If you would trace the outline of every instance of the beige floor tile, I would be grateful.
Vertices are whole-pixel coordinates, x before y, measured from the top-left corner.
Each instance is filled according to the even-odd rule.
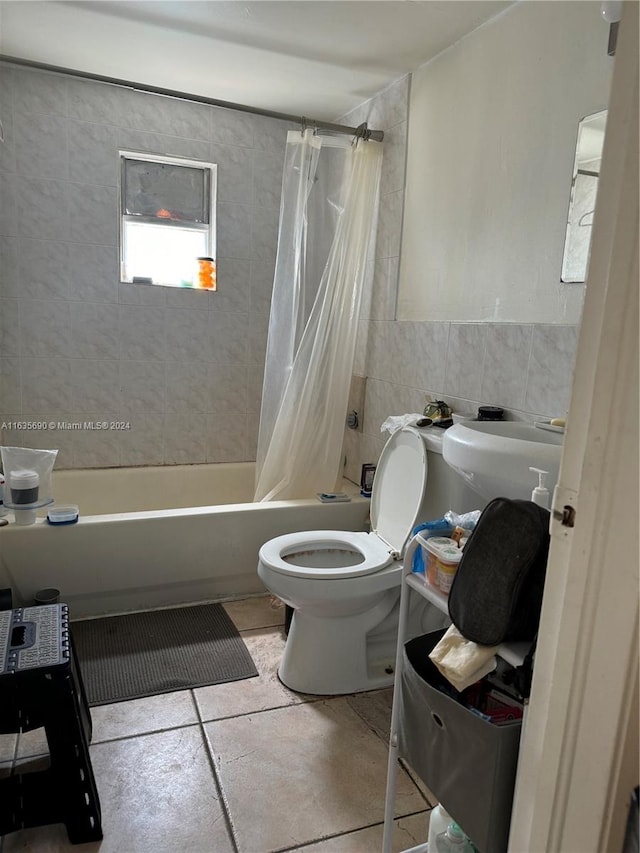
[[[278,679],[277,672],[285,644],[285,640],[279,628],[269,627],[261,629],[244,632],[242,636],[258,670],[259,677],[194,689],[194,694],[202,719],[206,721],[255,712],[304,702],[312,698],[289,690]]]
[[[91,709],[93,724],[93,743],[98,743],[102,741],[165,730],[197,723],[198,717],[190,690],[184,690],[107,705],[97,706]]]
[[[224,608],[234,623],[238,631],[243,631],[272,626],[279,626],[284,625],[285,617],[285,609],[283,604],[269,594],[264,596],[254,597],[224,603]]]
[[[382,849],[383,831],[383,823],[372,827],[297,848],[302,853],[377,853]],[[395,820],[392,851],[397,853],[427,841],[428,833],[428,818],[429,812],[423,812]]]
[[[26,830],[6,836],[2,853],[14,853],[19,850],[31,853],[94,853],[174,853],[181,851],[196,853],[232,853],[233,848],[228,836],[221,804],[218,800],[208,757],[199,727],[191,726],[180,729],[96,745],[91,748],[92,761],[101,800],[104,840],[99,843],[77,846],[69,844],[64,827],[58,825]]]
[[[346,698],[349,705],[378,736],[387,744],[389,740],[393,695],[393,688],[388,688],[376,691],[354,694]]]
[[[205,728],[219,772],[241,853],[262,853],[295,846],[334,834],[360,829],[381,821],[384,813],[387,748],[349,706],[344,697],[207,723]],[[425,804],[417,789],[405,773],[399,778],[396,814],[403,815],[424,810]]]
[[[197,713],[190,690],[186,690],[101,706],[92,707],[91,712],[93,724],[92,742],[96,743],[117,738],[129,737],[198,723]],[[49,753],[45,731],[42,727],[19,735],[17,759]]]
[[[7,734],[0,734],[0,762],[9,762],[13,761],[16,745],[17,735],[12,733]]]

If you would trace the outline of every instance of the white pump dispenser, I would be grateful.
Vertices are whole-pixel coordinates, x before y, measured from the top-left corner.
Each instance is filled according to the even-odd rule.
[[[532,502],[547,509],[549,508],[549,492],[545,485],[545,478],[549,472],[530,466],[529,470],[538,474],[539,476],[539,485],[533,489],[531,497]]]

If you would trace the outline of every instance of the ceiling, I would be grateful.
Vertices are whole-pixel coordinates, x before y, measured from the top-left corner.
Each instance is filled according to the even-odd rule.
[[[512,4],[501,0],[427,0],[421,3],[404,0],[379,1],[301,0],[244,2],[237,0],[98,0],[65,2],[0,0],[0,50],[2,54],[190,93],[264,109],[332,121],[424,63]]]

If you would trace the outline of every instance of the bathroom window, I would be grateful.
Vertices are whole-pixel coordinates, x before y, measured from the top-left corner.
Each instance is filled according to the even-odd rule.
[[[215,228],[216,165],[200,161],[124,151],[120,151],[120,254],[121,278],[123,282],[185,287],[197,286],[198,258],[215,258],[216,249]]]

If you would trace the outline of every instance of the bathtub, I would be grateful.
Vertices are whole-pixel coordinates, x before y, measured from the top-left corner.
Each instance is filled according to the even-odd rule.
[[[369,501],[359,496],[356,486],[345,481],[343,489],[353,495],[351,503],[323,504],[317,499],[252,503],[254,463],[227,463],[223,464],[133,468],[72,470],[53,472],[53,490],[57,504],[78,504],[81,517],[76,525],[50,526],[44,517],[31,526],[0,526],[0,587],[13,587],[15,606],[31,604],[36,590],[58,587],[74,618],[229,598],[265,591],[256,573],[258,550],[265,541],[287,532],[316,529],[363,530],[369,510]]]

